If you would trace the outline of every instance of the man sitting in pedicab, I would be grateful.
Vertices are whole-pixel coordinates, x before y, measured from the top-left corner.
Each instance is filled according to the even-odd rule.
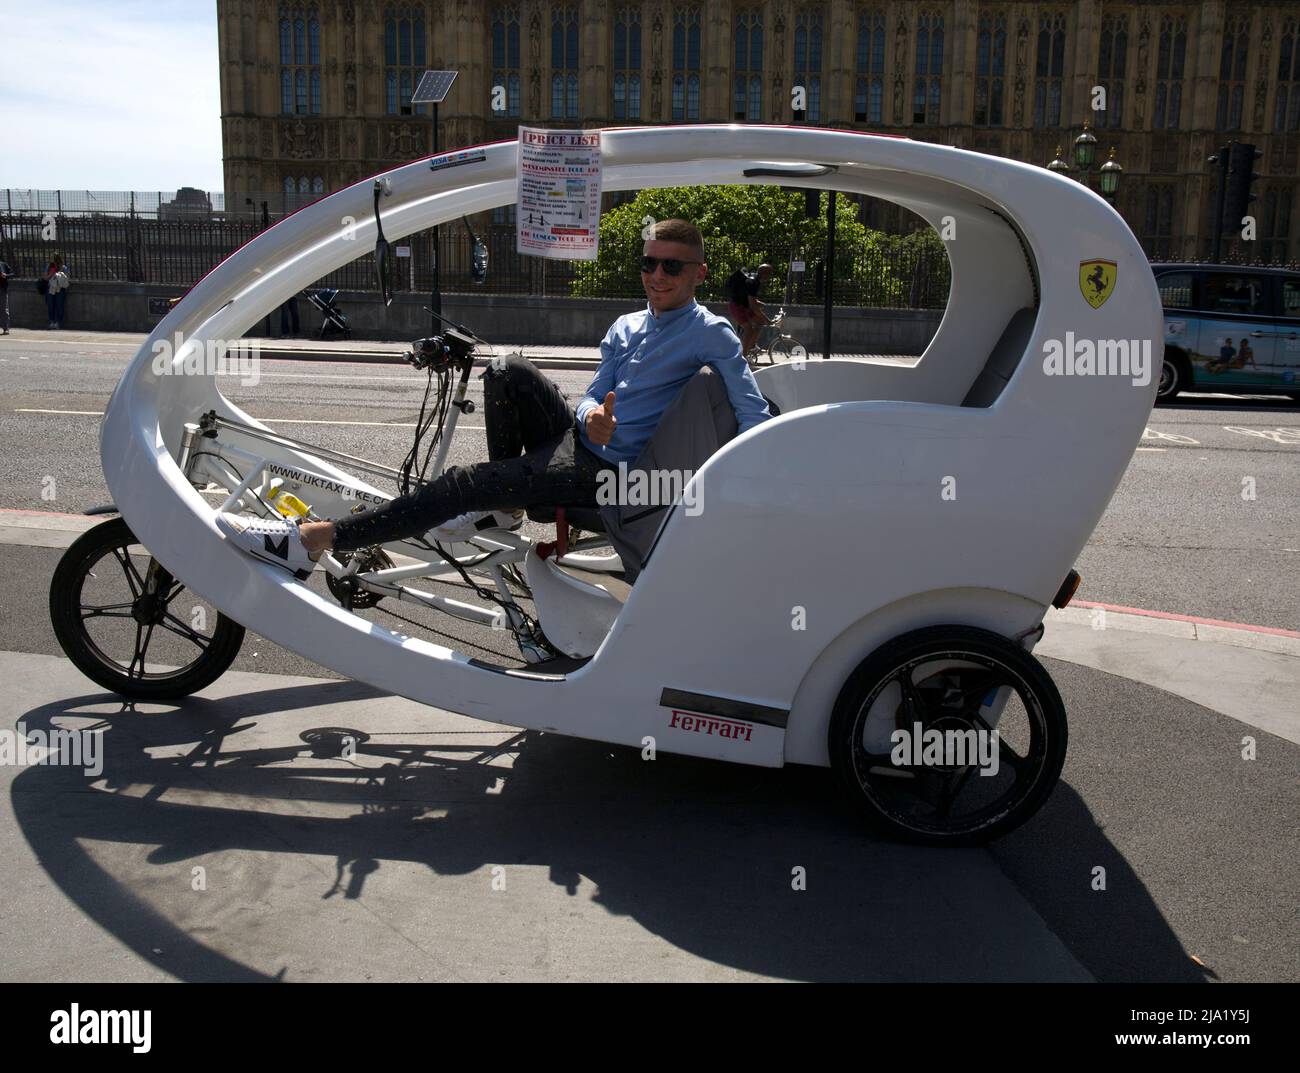
[[[400,496],[364,513],[336,520],[291,522],[224,513],[218,516],[217,526],[245,552],[306,578],[325,549],[344,552],[424,535],[443,544],[461,542],[488,528],[520,528],[524,506],[598,506],[599,473],[637,460],[670,404],[706,364],[719,374],[741,433],[771,416],[728,319],[714,315],[695,301],[694,292],[707,273],[702,234],[691,222],[677,219],[658,222],[644,245],[640,268],[648,308],[617,318],[600,345],[602,359],[592,383],[574,411],[557,386],[518,354],[493,361],[483,374],[488,462],[452,467],[411,495]]]

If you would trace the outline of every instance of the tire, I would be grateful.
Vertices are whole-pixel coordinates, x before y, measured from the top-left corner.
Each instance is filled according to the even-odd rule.
[[[1157,403],[1169,402],[1188,386],[1190,378],[1185,364],[1177,357],[1166,354],[1163,358],[1159,384],[1156,399]]]
[[[129,549],[140,546],[124,520],[118,517],[94,527],[77,539],[62,557],[52,577],[49,602],[52,625],[60,646],[74,665],[98,685],[131,699],[156,700],[180,698],[207,687],[229,668],[240,650],[245,628],[213,610],[213,625],[209,634],[175,615],[177,597],[185,588],[155,560],[149,558],[142,568],[132,561],[148,553],[132,555]],[[124,598],[119,602],[86,607],[87,587],[111,600],[115,594]],[[176,669],[147,671],[146,657],[151,655]],[[156,592],[166,594],[161,600],[142,591],[152,570]],[[95,619],[108,620],[102,629],[88,625]],[[112,565],[108,570],[101,567],[107,559]],[[116,619],[127,625],[119,630]]]
[[[1068,736],[1065,709],[1053,681],[1041,664],[1018,644],[987,630],[948,624],[914,631],[887,643],[864,660],[848,678],[833,708],[828,741],[832,769],[855,807],[874,831],[895,839],[931,846],[979,846],[1020,826],[1040,809],[1057,783],[1065,758]],[[998,747],[996,772],[986,781],[979,765],[951,763],[953,756],[942,757],[940,763],[913,763],[911,757],[896,753],[904,739],[894,739],[900,729],[913,739],[918,721],[925,739],[929,730],[982,733],[986,748]],[[1010,688],[993,736],[988,706]],[[973,806],[967,815],[952,811],[959,799]],[[910,700],[904,692],[902,676],[912,683]],[[928,664],[928,672],[917,681],[916,670]],[[890,688],[897,682],[897,700]]]
[[[769,363],[774,364],[790,360],[792,356],[792,349],[795,341],[790,336],[780,335],[768,346],[766,352]]]

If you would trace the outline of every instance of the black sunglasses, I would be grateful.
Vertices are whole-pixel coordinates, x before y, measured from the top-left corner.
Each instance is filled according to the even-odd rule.
[[[646,255],[643,255],[640,260],[640,271],[647,274],[652,274],[661,264],[666,274],[674,277],[680,275],[685,265],[690,264],[704,264],[700,261],[685,261],[673,258],[666,258],[662,259]]]

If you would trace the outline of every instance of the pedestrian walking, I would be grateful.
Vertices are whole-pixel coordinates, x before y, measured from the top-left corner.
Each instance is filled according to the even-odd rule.
[[[70,284],[68,267],[61,253],[55,253],[44,274],[45,292],[50,329],[61,329],[65,313],[67,294]]]
[[[9,304],[9,282],[15,273],[8,263],[0,259],[0,323],[2,323],[2,330],[0,334],[9,335],[11,326]]]
[[[290,323],[292,327],[292,336],[297,337],[300,333],[300,321],[296,294],[286,300],[279,308],[280,324],[280,333],[282,337],[290,336]]]

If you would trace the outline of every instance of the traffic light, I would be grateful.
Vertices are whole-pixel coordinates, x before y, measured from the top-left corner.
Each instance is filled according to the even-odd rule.
[[[1262,156],[1262,151],[1252,144],[1233,142],[1228,145],[1228,159],[1225,192],[1225,206],[1222,226],[1224,231],[1230,232],[1239,230],[1242,226],[1242,220],[1249,212],[1249,204],[1258,197],[1251,190],[1252,183],[1260,177],[1253,169],[1255,160]]]

